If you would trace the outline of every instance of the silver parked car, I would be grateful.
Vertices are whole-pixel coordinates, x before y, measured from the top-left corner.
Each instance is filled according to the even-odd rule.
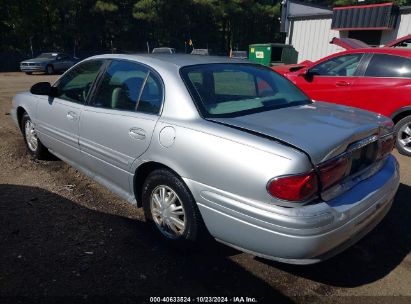
[[[195,55],[210,56],[212,52],[212,50],[210,49],[193,49],[191,53],[191,55]]]
[[[230,58],[238,59],[242,59],[244,60],[248,59],[248,52],[246,51],[231,51],[230,54]]]
[[[13,100],[12,117],[21,129],[29,151],[34,157],[43,158],[50,152],[88,175],[128,201],[144,208],[146,218],[165,239],[182,244],[196,240],[204,227],[218,241],[255,255],[288,263],[308,264],[321,261],[352,245],[377,225],[389,210],[399,184],[398,162],[390,153],[394,142],[392,122],[388,118],[357,109],[320,102],[313,102],[288,80],[268,68],[243,61],[220,57],[180,55],[161,56],[151,55],[103,55],[86,59],[68,71],[54,84],[36,83],[29,92],[17,94]]]
[[[43,72],[47,74],[54,74],[55,72],[59,72],[67,70],[79,61],[78,58],[73,57],[63,53],[43,53],[38,56],[34,58],[23,61],[20,64],[20,70],[27,74],[31,74],[34,72]]]
[[[153,54],[175,54],[176,52],[175,48],[165,47],[157,47],[159,48],[154,48],[152,51]]]

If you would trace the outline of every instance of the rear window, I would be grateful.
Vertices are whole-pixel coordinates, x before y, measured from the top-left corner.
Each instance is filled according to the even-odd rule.
[[[205,64],[185,67],[181,69],[181,75],[197,106],[203,117],[207,118],[216,117],[233,117],[266,111],[274,109],[311,103],[310,99],[289,81],[272,70],[266,67],[248,64]]]

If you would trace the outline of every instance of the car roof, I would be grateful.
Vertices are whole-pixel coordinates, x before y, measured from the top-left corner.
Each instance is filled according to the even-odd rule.
[[[202,64],[225,63],[248,63],[241,60],[232,59],[228,57],[218,56],[208,56],[185,54],[105,54],[91,57],[88,59],[123,59],[140,62],[150,65],[167,65],[177,67],[179,68],[187,66]]]

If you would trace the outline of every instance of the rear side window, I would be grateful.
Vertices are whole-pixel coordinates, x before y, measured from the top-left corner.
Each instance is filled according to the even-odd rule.
[[[161,84],[158,78],[151,72],[149,72],[146,82],[141,94],[139,102],[138,101],[137,111],[140,112],[152,114],[158,114],[162,104],[163,97]]]
[[[56,86],[58,90],[58,93],[56,97],[77,103],[85,103],[91,87],[104,61],[98,60],[93,60],[91,61],[87,61],[78,65],[65,74],[58,82]]]
[[[316,75],[323,76],[354,76],[354,75],[361,60],[363,54],[348,54],[350,55],[345,55],[337,57],[334,57],[326,61],[322,62],[310,69],[310,72]]]
[[[411,59],[403,57],[384,54],[374,54],[369,63],[366,71],[364,76],[373,77],[400,77],[411,78]]]
[[[116,60],[111,62],[103,76],[98,90],[94,99],[93,105],[99,107],[111,109],[143,112],[145,113],[158,114],[162,101],[162,88],[157,76],[155,75],[146,67],[136,63],[125,61],[118,61]]]

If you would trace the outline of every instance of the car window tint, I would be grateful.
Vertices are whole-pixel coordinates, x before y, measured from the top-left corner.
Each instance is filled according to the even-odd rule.
[[[149,76],[148,76],[141,94],[141,96],[138,102],[137,111],[140,112],[154,114],[158,114],[162,104],[163,96],[161,83],[157,77],[150,72]]]
[[[78,103],[84,103],[86,100],[89,93],[91,87],[102,65],[103,61],[99,60],[92,60],[80,64],[66,73],[58,82],[56,86],[58,93],[56,97],[70,101]]]
[[[317,65],[310,69],[313,74],[321,76],[354,76],[356,70],[359,64],[363,54],[351,54],[332,58],[321,63]]]
[[[195,102],[203,117],[233,117],[271,110],[286,107],[307,104],[311,102],[302,92],[289,81],[279,75],[267,67],[245,64],[208,64],[206,65],[189,66],[181,69],[181,74]]]
[[[364,76],[373,77],[411,77],[411,59],[403,57],[384,54],[374,54],[369,63],[366,71]]]
[[[251,74],[246,72],[233,70],[234,71],[227,70],[224,70],[213,73],[215,94],[222,97],[225,96],[256,96],[256,89],[254,76]]]
[[[112,109],[135,111],[137,106],[137,102],[140,96],[142,88],[148,74],[148,69],[145,67],[138,64],[126,61],[118,61],[116,60],[111,62],[103,76],[100,86],[94,100],[94,106]]]

